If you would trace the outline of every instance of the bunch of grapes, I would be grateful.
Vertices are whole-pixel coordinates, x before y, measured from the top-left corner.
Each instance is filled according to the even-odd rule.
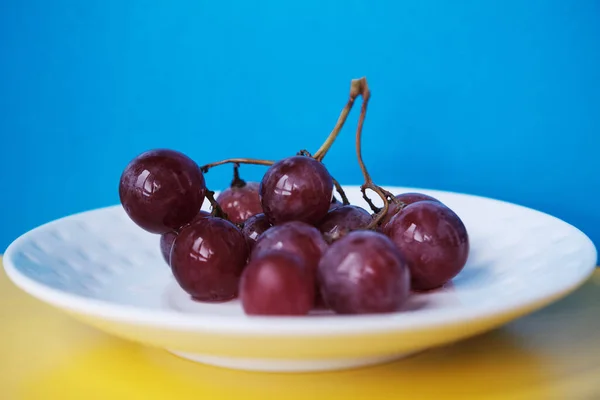
[[[139,155],[128,164],[120,179],[119,191],[121,203],[127,214],[142,229],[159,235],[162,254],[179,285],[195,300],[205,302],[221,302],[239,298],[246,315],[305,315],[317,308],[326,308],[340,314],[361,314],[400,311],[412,292],[439,288],[456,276],[465,265],[469,251],[469,238],[463,222],[453,211],[437,199],[418,193],[393,194],[374,184],[361,157],[361,134],[370,95],[366,79],[352,80],[349,99],[335,127],[321,148],[313,156],[305,150],[276,162],[250,159],[230,159],[200,166],[184,154],[171,150],[152,150]],[[350,204],[342,188],[327,170],[322,160],[341,130],[355,99],[360,96],[363,100],[356,135],[358,161],[365,180],[360,189],[371,210]],[[211,168],[228,163],[234,164],[234,178],[230,186],[214,198],[214,192],[207,189],[204,176]],[[238,168],[243,163],[269,166],[261,182],[246,182],[240,178]],[[381,198],[384,207],[376,207],[367,195],[367,190],[374,192]],[[210,201],[212,212],[200,211],[205,201]],[[334,195],[334,187],[340,195],[341,201]]]

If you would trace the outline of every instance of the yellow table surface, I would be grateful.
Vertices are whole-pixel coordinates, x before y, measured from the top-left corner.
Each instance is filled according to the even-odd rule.
[[[176,399],[312,399],[358,398],[439,399],[562,399],[600,399],[600,270],[583,287],[559,302],[492,332],[445,347],[432,350],[391,364],[340,372],[301,374],[276,374],[241,372],[206,366],[180,359],[159,349],[149,348],[113,337],[87,326],[27,295],[12,285],[4,274],[0,274],[0,399],[166,399],[172,396]]]

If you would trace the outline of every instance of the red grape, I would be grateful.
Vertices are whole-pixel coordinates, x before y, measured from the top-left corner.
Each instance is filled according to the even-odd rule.
[[[438,202],[440,201],[428,195],[420,193],[409,192],[394,196],[401,202],[405,205],[409,205],[421,201],[433,201]],[[382,218],[380,222],[380,226],[384,228],[385,226],[392,218],[395,215],[400,211],[400,204],[394,203],[390,203],[386,215]]]
[[[235,186],[229,187],[219,194],[216,200],[226,214],[229,220],[236,224],[241,224],[250,217],[257,214],[262,213],[262,208],[259,195],[259,190],[260,184],[257,182],[248,182],[239,187]]]
[[[300,221],[291,221],[273,227],[264,232],[257,240],[251,254],[251,261],[260,258],[265,254],[274,250],[281,250],[295,255],[300,257],[314,276],[320,259],[327,248],[327,244],[318,229]]]
[[[160,237],[160,247],[162,256],[166,263],[170,266],[170,257],[172,246],[174,241],[177,236],[177,232],[173,231],[164,233]]]
[[[398,214],[391,219],[384,229],[384,233],[389,236],[405,257],[411,272],[411,280],[412,288],[416,290],[427,290],[440,287],[453,278],[462,270],[467,260],[469,252],[469,240],[466,228],[460,218],[449,208],[439,202],[427,201],[420,201],[407,206]]]
[[[332,210],[343,206],[343,203],[339,201],[336,197],[332,197],[332,198],[329,209],[330,211]]]
[[[260,192],[261,201],[264,213],[274,225],[289,221],[302,221],[313,225],[317,223],[325,216],[329,209],[333,191],[333,181],[325,166],[320,162],[308,156],[294,156],[279,161],[270,167],[261,181]]]
[[[250,249],[252,249],[258,238],[258,237],[272,226],[264,214],[260,213],[248,218],[244,224],[242,231],[246,238]]]
[[[319,229],[324,235],[327,240],[333,241],[338,239],[351,231],[365,228],[372,220],[371,214],[362,208],[357,206],[349,205],[339,207],[328,212],[328,213],[318,226]]]
[[[275,250],[265,254],[261,257],[251,261],[243,272],[240,285],[240,299],[245,313],[251,315],[307,315],[314,306],[315,288],[314,278],[307,270],[301,259],[293,254]]]
[[[160,243],[161,253],[166,263],[170,266],[170,255],[173,243],[177,235],[177,231],[168,231],[170,232],[163,233],[160,238]],[[201,210],[197,215],[192,221],[191,223],[195,222],[197,219],[207,217],[211,215],[208,212]]]
[[[331,245],[320,260],[318,270],[321,293],[328,306],[336,312],[342,314],[380,313],[397,311],[406,301],[410,292],[410,272],[402,255],[389,238],[378,232],[364,230],[351,232]]]
[[[193,219],[191,223],[193,223],[199,219],[209,217],[211,216],[211,213],[203,210],[200,210],[194,219]]]
[[[171,267],[175,278],[183,290],[199,301],[224,301],[236,297],[240,278],[248,257],[247,244],[243,234],[235,225],[230,222],[219,218],[209,217],[199,219],[193,223],[183,228],[175,239],[171,253]]]
[[[119,193],[121,204],[130,218],[139,226],[149,232],[160,234],[178,229],[182,226],[190,222],[200,209],[204,200],[206,188],[203,174],[195,162],[183,154],[176,151],[164,149],[158,149],[145,152],[135,158],[127,165],[120,178]]]

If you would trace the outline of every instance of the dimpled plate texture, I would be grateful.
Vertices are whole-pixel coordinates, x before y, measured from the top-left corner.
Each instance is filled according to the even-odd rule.
[[[338,369],[378,363],[484,332],[541,307],[565,295],[584,282],[594,269],[597,258],[595,247],[583,233],[559,219],[527,208],[491,199],[455,193],[405,188],[388,188],[394,193],[418,191],[434,196],[454,210],[464,222],[470,235],[471,249],[467,266],[451,283],[436,291],[413,295],[406,309],[398,313],[381,315],[341,316],[321,312],[305,317],[287,317],[267,318],[245,316],[238,301],[216,304],[195,303],[178,287],[160,253],[158,236],[144,232],[130,221],[120,206],[94,210],[57,220],[30,231],[13,242],[6,251],[4,261],[6,272],[15,284],[34,297],[62,309],[83,321],[113,334],[148,345],[164,348],[189,359],[234,368],[277,371],[296,371]],[[352,203],[366,207],[358,187],[350,186],[345,188]]]

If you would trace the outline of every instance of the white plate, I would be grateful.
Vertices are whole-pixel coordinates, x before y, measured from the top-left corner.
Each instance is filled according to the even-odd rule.
[[[14,241],[5,252],[4,265],[7,273],[14,283],[32,296],[66,311],[79,319],[110,333],[149,345],[167,349],[176,354],[201,362],[234,368],[279,371],[296,371],[338,369],[378,363],[484,332],[548,304],[575,289],[593,272],[597,257],[595,246],[584,234],[572,226],[551,216],[513,204],[469,195],[418,189],[439,199],[450,207],[462,218],[470,234],[471,250],[467,266],[447,287],[430,293],[413,295],[409,311],[394,314],[358,316],[314,315],[303,317],[247,317],[237,301],[221,304],[204,304],[192,301],[176,284],[160,254],[158,236],[144,232],[129,220],[120,206],[91,211],[60,219],[32,230]],[[346,187],[351,203],[365,206],[357,187]],[[409,188],[389,188],[394,194],[417,190]]]

